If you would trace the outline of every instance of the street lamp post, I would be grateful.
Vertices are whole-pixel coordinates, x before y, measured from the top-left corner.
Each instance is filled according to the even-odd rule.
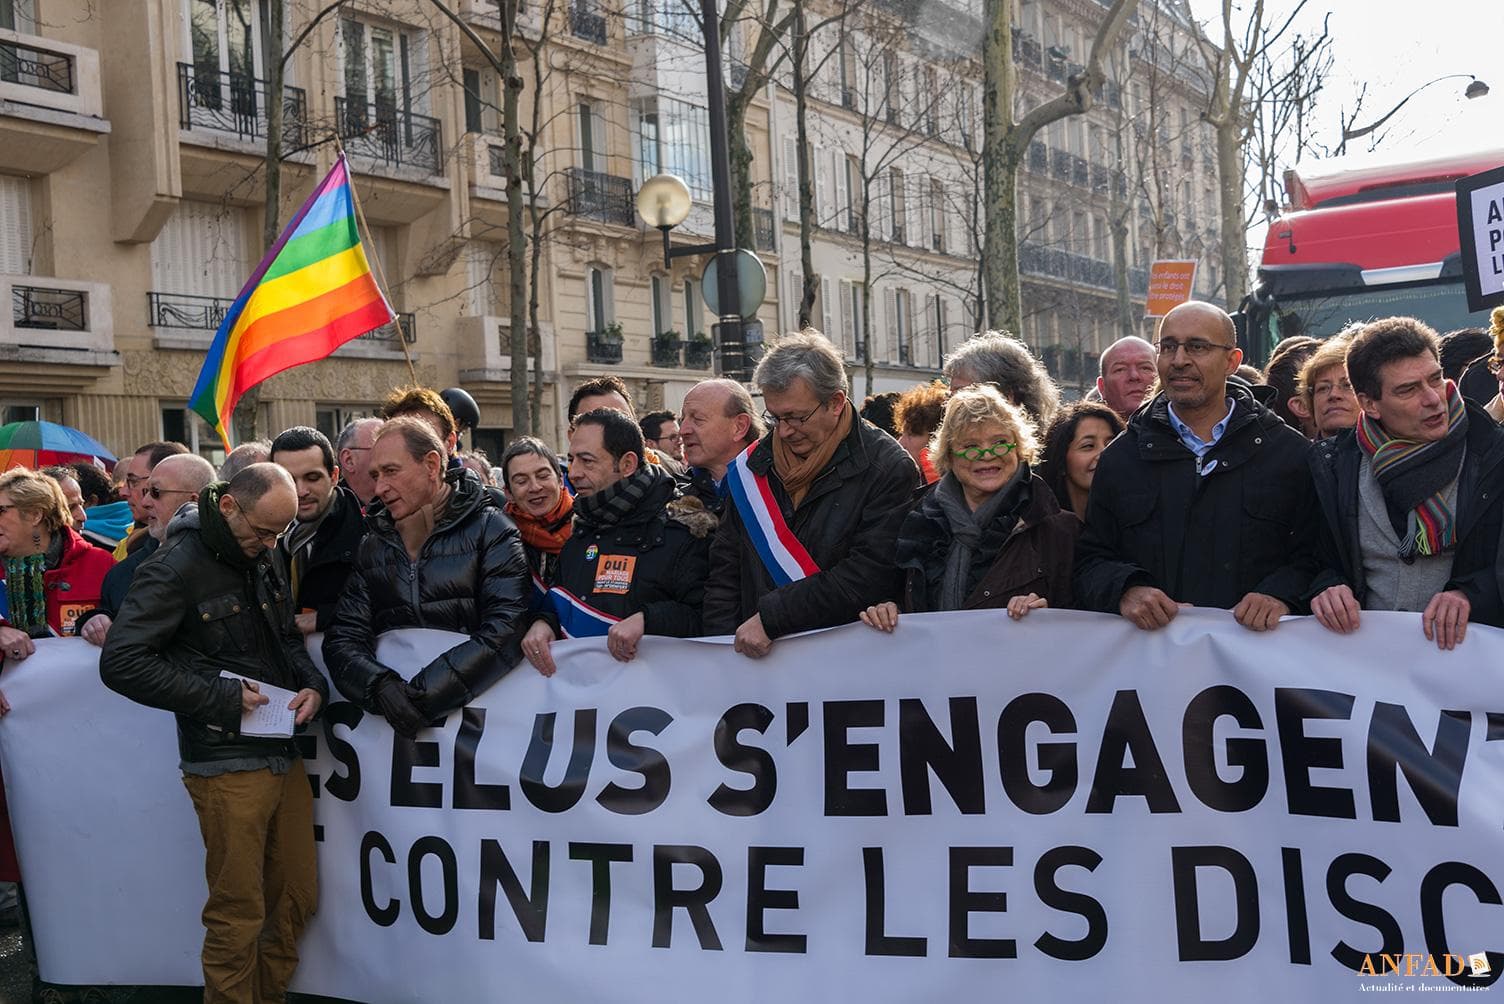
[[[1490,88],[1485,82],[1470,74],[1456,73],[1441,76],[1422,84],[1410,92],[1385,114],[1371,124],[1358,129],[1351,129],[1349,124],[1343,123],[1341,141],[1334,154],[1339,156],[1345,154],[1348,141],[1366,136],[1381,128],[1410,100],[1423,90],[1437,83],[1449,80],[1467,78],[1470,82],[1464,90],[1464,95],[1468,100],[1488,95]]]
[[[721,375],[744,381],[750,379],[751,362],[746,337],[749,326],[742,318],[738,290],[738,272],[731,187],[724,84],[721,59],[717,0],[701,0],[701,19],[705,53],[714,235],[713,243],[671,247],[669,232],[685,220],[693,204],[687,184],[673,175],[659,175],[645,182],[638,194],[637,209],[645,222],[663,232],[665,266],[675,257],[715,253],[719,259],[716,278],[720,321],[714,326],[716,369]]]

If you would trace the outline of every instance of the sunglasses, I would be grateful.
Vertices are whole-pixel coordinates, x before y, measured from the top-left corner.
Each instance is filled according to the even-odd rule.
[[[190,490],[164,489],[153,485],[146,489],[145,494],[155,500],[159,500],[165,495],[177,494],[196,495],[197,493]]]

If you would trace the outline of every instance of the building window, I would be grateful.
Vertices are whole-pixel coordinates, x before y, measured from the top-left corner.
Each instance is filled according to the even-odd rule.
[[[344,96],[352,109],[375,106],[379,113],[391,115],[399,110],[406,115],[425,112],[427,104],[426,88],[422,86],[425,75],[423,71],[423,48],[419,36],[384,25],[348,18],[341,22],[340,37]]]
[[[207,459],[217,467],[225,458],[225,452],[218,434],[196,412],[190,411],[185,403],[164,404],[160,405],[160,411],[163,441],[184,443],[191,452]],[[234,429],[236,441],[243,442],[251,438],[249,429],[245,423],[237,421]]]
[[[946,194],[943,183],[937,179],[931,179],[928,209],[931,249],[943,253],[947,250],[945,238],[945,214]]]
[[[855,156],[847,155],[844,161],[846,206],[849,233],[861,234],[864,230],[861,201],[862,182],[860,162]]]
[[[580,157],[580,166],[587,171],[604,173],[607,164],[606,159],[608,151],[604,118],[594,103],[586,101],[578,104],[576,110],[578,126]]]
[[[226,299],[234,299],[251,272],[243,210],[217,204],[181,200],[151,245],[152,279],[154,292]]]
[[[32,247],[31,200],[30,182],[24,178],[0,175],[0,274],[17,275],[28,275],[31,271]]]
[[[704,332],[703,307],[699,281],[692,279],[685,279],[683,286],[683,300],[685,325],[684,332],[686,338],[691,338],[695,335]]]
[[[201,79],[216,79],[221,73],[244,80],[260,77],[262,68],[263,24],[261,18],[261,5],[253,0],[188,0],[187,25],[195,76]],[[9,5],[0,0],[0,8]]]
[[[894,167],[889,173],[891,233],[891,240],[896,243],[903,243],[905,239],[905,223],[907,211],[906,204],[904,178],[902,172]]]
[[[653,331],[655,336],[673,329],[673,323],[670,296],[670,281],[666,276],[652,275],[650,285]]]
[[[375,409],[368,405],[315,404],[315,427],[329,439],[331,443],[336,442],[340,434],[348,423],[356,419],[371,417],[375,417]]]
[[[611,269],[599,266],[592,266],[586,270],[587,318],[588,330],[595,332],[604,331],[614,320],[613,290]]]
[[[482,69],[466,67],[463,71],[463,89],[466,132],[480,133],[500,137],[502,130],[498,78],[490,68]]]
[[[710,200],[712,192],[711,171],[709,157],[709,136],[708,111],[704,108],[662,96],[635,100],[634,117],[638,139],[638,183],[661,173],[671,173],[683,179],[697,199]]]
[[[911,295],[908,290],[900,289],[895,292],[895,324],[894,331],[898,353],[898,361],[902,364],[913,363],[913,325]]]

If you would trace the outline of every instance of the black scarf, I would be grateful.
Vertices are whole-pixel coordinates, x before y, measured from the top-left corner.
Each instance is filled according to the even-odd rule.
[[[603,489],[575,499],[573,514],[577,524],[592,532],[599,532],[621,524],[635,513],[659,510],[674,497],[676,487],[674,478],[664,469],[655,465],[645,464],[632,474]]]
[[[902,522],[895,549],[895,563],[902,569],[913,572],[912,613],[961,608],[985,572],[996,560],[1010,534],[1029,509],[1033,499],[1032,476],[1028,465],[1020,462],[1020,469],[1000,491],[975,513],[968,512],[977,531],[966,568],[964,590],[955,607],[942,606],[942,598],[946,593],[946,574],[956,541],[951,519],[938,495],[943,478]],[[968,541],[974,540],[970,532],[964,532]]]
[[[219,561],[240,571],[249,571],[257,566],[259,559],[248,558],[219,507],[220,500],[229,486],[227,482],[214,482],[204,488],[199,497],[198,513],[200,534],[205,544]]]

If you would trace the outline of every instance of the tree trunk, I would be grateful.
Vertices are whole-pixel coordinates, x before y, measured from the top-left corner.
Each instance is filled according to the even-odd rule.
[[[1235,117],[1229,115],[1228,120],[1216,127],[1219,183],[1221,258],[1227,292],[1227,304],[1230,311],[1238,310],[1247,292],[1248,266],[1243,196],[1243,161],[1239,145],[1240,127]]]
[[[1014,101],[1015,81],[1011,47],[1013,0],[984,0],[983,85],[984,147],[984,204],[985,224],[983,253],[986,309],[985,328],[1003,328],[1017,335],[1021,328],[1020,283],[1018,273],[1016,215],[1015,211],[1017,158],[1011,150],[1014,125]]]
[[[794,27],[792,78],[796,120],[796,153],[798,181],[800,261],[803,291],[798,313],[798,326],[801,330],[812,325],[811,315],[818,278],[814,272],[812,256],[812,236],[814,208],[814,183],[805,154],[809,147],[805,69],[808,51],[808,39],[801,0],[795,0],[800,4]],[[834,340],[833,332],[825,332],[826,337]]]
[[[745,127],[747,111],[750,105],[749,82],[739,91],[728,91],[727,110],[727,124],[731,192],[736,247],[755,250],[754,227],[752,215],[752,169],[753,154],[748,144]]]
[[[503,85],[503,155],[508,205],[507,238],[509,321],[511,359],[511,392],[512,430],[514,436],[529,435],[533,430],[527,363],[529,322],[526,250],[527,241],[524,216],[522,140],[519,119],[519,100],[524,84],[517,67],[514,39],[519,0],[502,0],[500,7],[503,26],[498,54]]]

